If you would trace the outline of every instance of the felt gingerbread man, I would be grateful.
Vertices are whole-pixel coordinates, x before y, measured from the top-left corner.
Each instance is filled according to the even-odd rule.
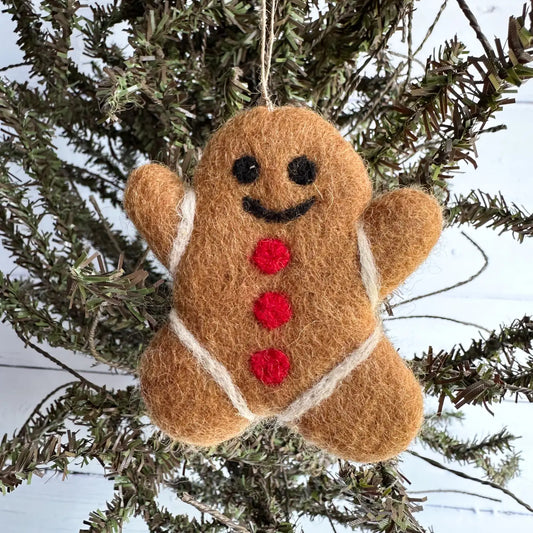
[[[377,309],[379,302],[402,282],[424,260],[442,232],[442,212],[436,200],[417,189],[403,188],[372,199],[371,185],[361,158],[331,124],[309,109],[294,107],[257,107],[235,116],[211,137],[195,172],[193,187],[186,187],[171,170],[157,164],[146,165],[132,172],[125,191],[124,203],[127,213],[161,262],[169,269],[174,280],[173,303],[168,323],[158,331],[141,358],[141,390],[153,421],[170,437],[192,445],[211,446],[236,436],[261,419],[274,416],[323,449],[346,459],[367,462],[386,459],[405,449],[420,427],[423,411],[421,387],[382,331]]]

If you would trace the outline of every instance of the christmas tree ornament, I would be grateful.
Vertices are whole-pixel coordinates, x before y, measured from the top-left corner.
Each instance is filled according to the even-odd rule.
[[[342,458],[364,462],[384,460],[405,449],[420,428],[423,412],[422,393],[418,382],[383,333],[378,309],[381,301],[424,260],[442,232],[442,211],[432,196],[408,187],[372,199],[372,189],[363,161],[335,128],[316,113],[303,107],[274,107],[267,89],[272,51],[275,5],[271,8],[268,33],[265,1],[262,6],[261,75],[262,105],[236,115],[211,137],[196,170],[192,186],[185,186],[170,169],[150,163],[132,172],[123,197],[126,212],[174,280],[172,308],[167,324],[157,333],[141,358],[140,374],[142,394],[153,422],[172,438],[191,445],[212,446],[239,435],[258,422],[271,417],[301,433],[307,440]]]
[[[423,410],[421,389],[413,375],[383,333],[378,313],[379,303],[425,259],[441,233],[442,217],[438,202],[418,189],[403,188],[372,199],[371,186],[364,164],[352,147],[331,124],[309,109],[298,107],[271,108],[259,106],[235,116],[213,135],[201,158],[191,187],[184,185],[172,171],[158,164],[148,164],[131,173],[123,199],[127,213],[174,279],[172,310],[167,324],[157,333],[143,355],[140,370],[142,392],[152,420],[171,438],[194,445],[211,446],[236,436],[260,420],[271,417],[301,433],[305,438],[341,458],[367,462],[386,459],[405,449],[420,427]]]

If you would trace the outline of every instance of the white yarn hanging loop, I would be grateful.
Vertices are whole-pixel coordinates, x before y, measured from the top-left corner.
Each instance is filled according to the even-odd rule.
[[[272,0],[270,12],[269,28],[267,37],[267,0],[262,0],[261,11],[261,94],[266,106],[269,110],[273,110],[274,106],[270,97],[268,86],[269,82],[272,57],[273,45],[275,37],[274,26],[277,0]]]

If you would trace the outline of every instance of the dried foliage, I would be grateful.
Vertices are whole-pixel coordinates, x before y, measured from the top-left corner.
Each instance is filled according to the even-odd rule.
[[[487,435],[486,437],[461,440],[451,435],[448,425],[443,426],[442,421],[447,419],[441,415],[429,417],[421,432],[419,437],[427,447],[439,453],[448,461],[453,461],[463,464],[473,464],[483,470],[487,478],[503,486],[519,473],[519,455],[513,450],[513,441],[517,438],[504,429],[492,435]],[[495,451],[504,456],[499,459],[499,464],[494,465],[494,459]]]
[[[122,232],[103,216],[104,208],[120,207],[125,178],[132,167],[149,158],[169,164],[187,180],[209,135],[236,111],[259,100],[259,1],[114,1],[88,7],[75,0],[43,1],[38,12],[29,0],[4,1],[15,27],[24,63],[2,68],[0,80],[0,236],[18,269],[9,274],[0,273],[0,314],[29,346],[59,364],[39,343],[85,354],[116,369],[134,374],[139,355],[167,313],[170,287],[140,240]],[[15,436],[4,436],[0,444],[0,486],[5,493],[49,470],[67,475],[74,465],[97,459],[116,488],[112,501],[86,518],[85,531],[118,531],[132,515],[143,517],[151,531],[300,531],[300,517],[323,518],[352,528],[385,532],[424,532],[413,516],[421,503],[406,492],[406,482],[394,462],[363,467],[333,460],[281,428],[265,425],[241,440],[202,453],[173,444],[149,428],[137,387],[108,391],[71,370],[76,380],[45,398]],[[480,134],[496,130],[488,121],[504,106],[513,102],[508,92],[533,76],[532,6],[509,19],[507,42],[488,43],[463,0],[459,3],[486,51],[482,57],[469,56],[466,45],[455,38],[443,44],[427,61],[420,76],[415,73],[410,24],[415,0],[353,0],[324,4],[305,0],[277,1],[271,89],[277,104],[307,102],[339,126],[367,160],[377,191],[418,184],[447,201],[450,223],[483,225],[513,232],[520,241],[531,234],[531,215],[481,191],[448,202],[447,184],[462,163],[476,164],[475,143]],[[430,349],[412,362],[428,393],[456,405],[489,405],[511,394],[533,401],[532,320],[525,317],[471,345],[436,354]],[[450,437],[447,414],[429,418],[420,441],[447,459],[476,465],[489,483],[504,483],[517,473],[518,460],[506,431],[471,442]],[[168,512],[155,498],[163,486],[202,511],[202,521]],[[403,31],[408,53],[402,61],[387,47],[392,36]],[[16,82],[8,76],[13,68],[26,69],[28,82]],[[119,32],[127,32],[128,46],[117,44]],[[506,453],[498,465],[493,454]]]
[[[466,196],[455,197],[453,202],[448,207],[448,217],[449,223],[458,225],[467,223],[477,227],[485,226],[500,230],[500,234],[509,230],[519,242],[523,242],[524,238],[533,236],[533,216],[513,203],[510,207],[501,194],[492,196],[482,191],[473,191]]]
[[[438,397],[441,406],[447,396],[457,408],[467,404],[482,404],[486,406],[491,403],[500,401],[507,395],[514,395],[517,399],[521,397],[533,402],[533,322],[530,317],[525,316],[510,325],[490,334],[487,339],[474,340],[468,348],[458,345],[447,351],[442,351],[435,355],[432,350],[414,358],[413,367],[420,380],[424,383],[427,393]]]

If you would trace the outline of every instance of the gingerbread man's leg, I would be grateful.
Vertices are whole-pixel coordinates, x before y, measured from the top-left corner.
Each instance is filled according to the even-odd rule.
[[[422,421],[423,408],[421,387],[405,364],[387,339],[383,339],[369,358],[359,366],[341,383],[332,395],[302,416],[296,425],[303,437],[329,452],[342,458],[359,462],[374,462],[387,459],[404,450],[417,432]]]
[[[219,386],[199,365],[196,360],[180,342],[166,325],[155,336],[142,357],[140,370],[142,391],[144,399],[153,422],[172,438],[184,443],[201,446],[212,446],[236,436],[243,432],[251,422],[245,418],[241,417]]]

